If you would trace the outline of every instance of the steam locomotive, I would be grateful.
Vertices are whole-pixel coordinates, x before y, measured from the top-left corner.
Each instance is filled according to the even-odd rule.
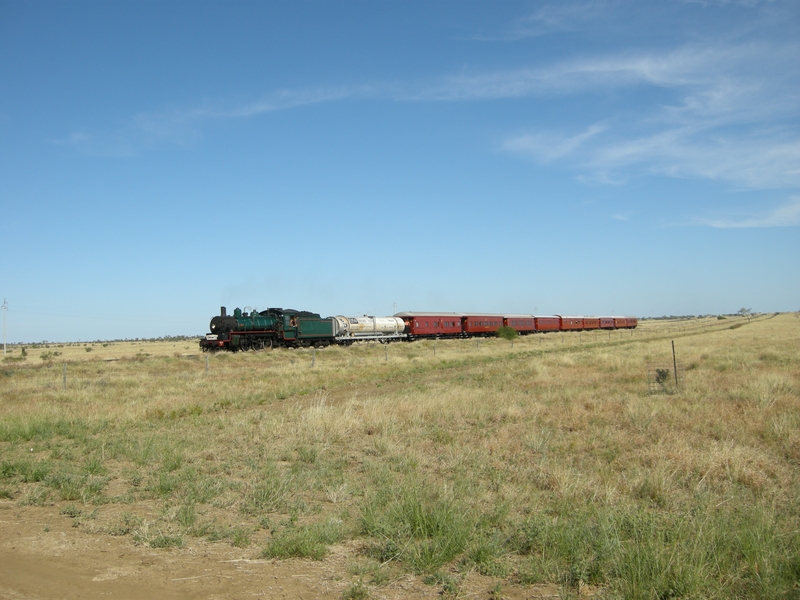
[[[500,327],[511,327],[522,335],[555,331],[573,331],[603,329],[633,329],[639,324],[635,317],[590,317],[542,316],[510,314],[479,314],[423,312],[402,312],[390,317],[378,317],[370,316],[352,317],[339,316],[323,318],[316,313],[291,309],[272,308],[262,311],[246,311],[236,308],[232,316],[227,315],[226,307],[221,307],[220,315],[211,318],[209,333],[199,341],[202,351],[228,350],[232,351],[261,349],[279,347],[325,347],[332,344],[349,345],[357,341],[377,341],[383,343],[421,339],[463,338],[496,335]]]

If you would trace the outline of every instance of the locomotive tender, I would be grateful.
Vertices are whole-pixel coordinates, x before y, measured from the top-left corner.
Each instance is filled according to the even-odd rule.
[[[236,308],[232,316],[227,315],[226,307],[221,307],[220,315],[212,318],[210,324],[211,332],[199,341],[202,351],[228,350],[232,351],[261,349],[277,347],[325,347],[332,344],[349,345],[357,341],[378,341],[382,343],[420,339],[463,338],[496,335],[501,326],[511,327],[520,334],[543,333],[550,331],[574,331],[604,329],[634,329],[638,324],[636,317],[584,317],[542,316],[511,314],[479,314],[423,312],[402,312],[390,317],[376,317],[372,316],[352,317],[339,316],[323,318],[317,313],[278,308],[249,312]]]

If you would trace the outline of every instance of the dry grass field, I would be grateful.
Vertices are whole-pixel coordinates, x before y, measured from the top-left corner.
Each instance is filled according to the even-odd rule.
[[[0,573],[0,597],[53,597],[22,576],[38,560],[69,580],[68,547],[114,549],[93,557],[94,579],[70,581],[77,597],[94,597],[103,581],[132,586],[128,597],[136,597],[135,579],[166,563],[178,577],[163,576],[163,597],[319,597],[342,598],[465,597],[732,598],[800,598],[800,319],[795,313],[741,318],[645,322],[635,331],[536,335],[515,340],[484,339],[205,355],[191,342],[93,344],[30,349],[25,360],[7,360],[0,367],[0,546],[0,561],[13,557],[20,576]],[[282,591],[255,586],[257,577],[274,577]],[[675,388],[671,341],[675,340],[679,380]],[[229,574],[231,564],[249,567]]]

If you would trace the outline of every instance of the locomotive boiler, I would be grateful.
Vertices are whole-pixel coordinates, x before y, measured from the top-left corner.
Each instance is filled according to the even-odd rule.
[[[331,318],[322,319],[318,313],[291,309],[271,308],[260,312],[256,311],[249,312],[236,308],[232,317],[228,315],[225,307],[221,307],[220,315],[211,318],[210,331],[199,343],[203,351],[213,351],[221,349],[236,351],[277,347],[323,347],[335,342],[335,319]]]

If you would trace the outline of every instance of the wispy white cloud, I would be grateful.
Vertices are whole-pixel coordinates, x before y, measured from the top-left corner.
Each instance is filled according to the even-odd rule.
[[[789,227],[800,226],[800,196],[793,196],[785,204],[760,215],[752,216],[746,218],[732,219],[698,219],[696,223],[710,226],[716,228],[756,228],[779,227]]]
[[[451,76],[416,91],[409,91],[407,99],[418,100],[454,101],[504,99],[538,96],[581,93],[588,91],[598,92],[624,86],[645,83],[667,84],[666,78],[669,74],[664,72],[664,66],[650,58],[630,56],[602,59],[574,60],[544,67]]]
[[[92,142],[92,137],[88,134],[84,132],[74,132],[66,138],[58,139],[54,139],[50,142],[57,145],[76,145],[88,143]]]
[[[321,87],[297,90],[283,89],[265,95],[255,101],[203,109],[197,112],[197,117],[248,117],[264,113],[290,109],[309,105],[339,101],[347,99],[383,96],[387,95],[388,85],[355,85],[343,86]]]
[[[687,127],[668,130],[646,137],[610,141],[593,149],[593,153],[585,158],[585,166],[601,171],[618,170],[634,166],[641,166],[646,172],[682,178],[696,178],[727,182],[740,187],[755,189],[782,188],[800,186],[800,138],[782,139],[776,135],[760,135],[756,133],[746,133],[735,136],[708,136],[702,131]]]
[[[453,76],[404,92],[404,99],[449,101],[498,99],[608,92],[634,86],[646,86],[683,91],[682,102],[669,107],[676,118],[687,112],[704,113],[711,115],[758,108],[759,114],[776,110],[794,110],[799,74],[792,62],[800,53],[800,45],[779,46],[767,44],[748,44],[736,46],[705,46],[691,45],[663,53],[628,52],[600,57],[571,59],[540,67]],[[784,91],[787,87],[793,90],[794,98],[772,95],[776,87]],[[755,98],[767,103],[752,107]]]
[[[641,211],[638,210],[634,211],[628,211],[616,213],[610,217],[613,219],[620,221],[628,221],[635,215],[641,213]]]
[[[136,149],[142,144],[143,132],[133,125],[135,117],[125,126],[115,131],[107,132],[89,133],[85,131],[74,132],[65,138],[51,139],[49,142],[57,146],[66,146],[91,155],[104,156],[136,156]]]
[[[381,94],[377,88],[367,85],[354,86],[335,86],[293,90],[283,89],[266,94],[256,100],[240,101],[224,100],[204,103],[194,107],[138,113],[129,118],[115,131],[95,133],[77,132],[63,139],[51,140],[54,144],[69,145],[90,153],[126,156],[135,155],[140,149],[164,143],[187,147],[201,139],[202,123],[214,120],[238,119],[252,117],[266,113],[360,97],[368,97]],[[382,92],[386,97],[386,85]]]
[[[583,30],[588,23],[597,23],[605,20],[618,19],[620,14],[619,9],[628,10],[631,3],[626,4],[617,0],[585,0],[576,2],[564,1],[541,5],[532,12],[516,19],[494,31],[470,36],[471,40],[491,42],[513,42],[555,34],[560,34]],[[753,9],[766,5],[773,4],[775,0],[677,0],[685,4],[698,4],[704,7],[716,7],[723,8],[733,6]]]
[[[654,174],[679,178],[693,178],[717,181],[741,188],[758,189],[790,188],[800,186],[800,137],[772,131],[752,131],[716,135],[696,126],[669,128],[649,135],[628,137],[607,127],[594,126],[581,134],[559,136],[553,132],[510,137],[502,145],[502,150],[525,155],[544,165],[559,160],[582,174],[582,179],[603,183],[619,183],[628,175]]]
[[[675,177],[712,179],[747,188],[772,188],[800,186],[800,134],[796,127],[797,108],[800,97],[800,73],[790,57],[800,55],[800,47],[757,44],[735,47],[700,48],[688,47],[660,55],[636,57],[614,56],[552,66],[547,76],[538,77],[539,93],[583,94],[639,84],[668,91],[670,102],[640,104],[605,120],[603,130],[592,130],[592,136],[556,130],[510,135],[501,145],[504,150],[521,154],[543,163],[558,161],[566,168],[573,168],[583,180],[617,183],[629,175],[653,173]],[[491,94],[502,88],[515,89],[507,82],[501,85],[483,82],[470,82],[483,93]],[[522,76],[521,81],[529,83],[533,78]]]
[[[738,97],[738,107],[747,101],[742,82],[723,81],[716,75],[716,86],[708,81],[708,73],[721,73],[720,63],[735,61],[737,57],[753,55],[749,49],[717,50],[697,48],[685,48],[662,55],[619,55],[600,58],[570,60],[542,67],[453,76],[421,82],[379,83],[276,90],[254,100],[239,101],[227,100],[209,101],[194,107],[137,113],[123,123],[117,131],[107,134],[79,132],[58,141],[84,148],[119,148],[123,154],[131,153],[134,148],[162,142],[185,145],[195,142],[200,136],[199,127],[202,122],[215,119],[247,118],[266,113],[352,99],[379,99],[395,101],[475,101],[600,92],[635,85],[651,85],[663,87],[693,86],[684,103],[670,108],[673,118],[681,118],[686,112],[719,111],[722,99],[730,105]]]
[[[534,11],[517,19],[501,30],[493,33],[473,35],[469,38],[478,41],[516,41],[556,33],[560,33],[578,30],[587,22],[597,18],[607,12],[612,2],[599,0],[571,4],[567,3],[547,4],[539,7]]]
[[[649,88],[655,92],[647,102],[611,103],[618,112],[598,122],[580,123],[568,130],[532,128],[508,136],[500,145],[501,150],[571,169],[583,180],[618,184],[636,173],[712,179],[754,189],[800,186],[800,132],[796,131],[797,107],[800,103],[800,69],[795,58],[800,55],[800,44],[758,43],[733,45],[689,45],[668,51],[643,53],[625,52],[600,57],[578,58],[530,68],[448,76],[427,81],[330,86],[299,89],[280,89],[248,101],[208,101],[195,107],[139,113],[126,120],[118,130],[106,134],[80,131],[54,143],[71,145],[84,151],[127,155],[157,144],[191,145],[201,138],[203,123],[213,120],[240,119],[318,104],[358,99],[410,102],[477,102],[530,98],[536,101],[571,96],[633,94],[634,88]],[[558,22],[557,16],[548,16],[540,10],[534,20]]]
[[[240,101],[230,100],[207,101],[197,106],[138,113],[126,119],[116,130],[90,133],[83,131],[73,133],[65,138],[50,140],[53,144],[74,146],[78,150],[93,154],[128,156],[137,154],[141,149],[160,144],[189,146],[202,138],[202,127],[205,122],[255,117],[262,114],[293,109],[313,105],[360,98],[407,99],[410,95],[392,84],[377,85],[325,86],[302,89],[282,89],[267,93],[257,99]]]
[[[576,151],[588,140],[606,129],[605,125],[596,124],[590,126],[583,132],[570,137],[560,137],[550,134],[531,134],[509,139],[503,142],[502,149],[506,151],[526,153],[534,157],[539,161],[545,163],[561,158]]]
[[[705,6],[718,6],[723,7],[731,5],[748,7],[753,8],[761,5],[770,4],[775,0],[679,0],[682,2],[690,4],[699,4]]]

